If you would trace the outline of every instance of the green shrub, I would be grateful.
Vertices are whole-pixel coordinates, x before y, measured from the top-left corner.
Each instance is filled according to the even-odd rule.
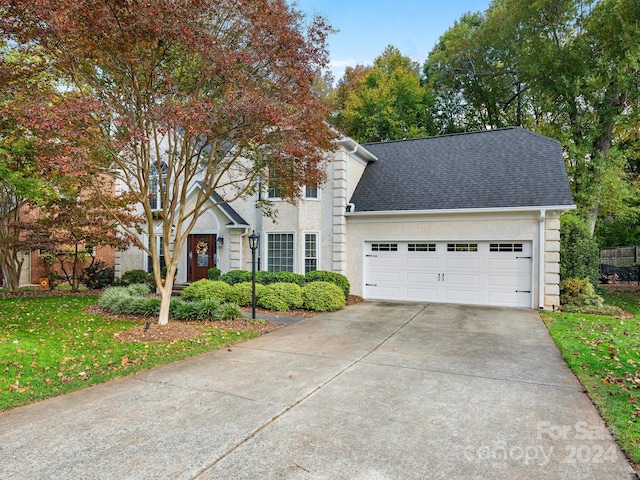
[[[567,306],[584,307],[602,307],[605,301],[596,292],[592,284],[590,283],[589,278],[570,278],[562,281],[560,285],[560,297],[561,305]]]
[[[191,284],[184,289],[181,294],[181,299],[187,301],[196,301],[212,299],[220,303],[221,303],[225,300],[230,288],[229,284],[222,281],[214,281],[206,279],[202,279]]]
[[[304,275],[298,274],[291,272],[287,272],[283,271],[272,274],[273,281],[269,283],[293,283],[298,285],[302,287],[305,284],[306,280]]]
[[[210,280],[219,280],[221,275],[221,273],[220,269],[216,268],[210,268],[208,271],[208,277],[206,277]]]
[[[148,273],[143,270],[130,270],[123,273],[121,278],[120,283],[125,286],[133,284],[147,284],[155,288],[155,282],[152,275]]]
[[[227,300],[238,305],[243,306],[251,305],[252,301],[252,282],[241,282],[243,283],[238,283],[232,286],[227,296]],[[266,287],[256,282],[256,299],[259,299],[262,294],[263,294]]]
[[[85,268],[82,273],[82,281],[86,286],[88,288],[93,290],[102,289],[112,284],[115,278],[115,269],[112,267],[108,267],[104,261],[97,261]]]
[[[342,308],[345,304],[345,299],[344,292],[340,287],[333,283],[320,281],[316,281],[305,285],[302,290],[304,301],[304,308],[309,310],[318,311],[330,311]]]
[[[243,313],[237,305],[231,304],[223,304],[219,313],[219,319],[224,320],[234,320],[243,317]]]
[[[568,213],[561,216],[560,247],[560,274],[561,280],[576,278],[588,278],[593,285],[597,284],[599,268],[599,252],[597,243],[591,234],[586,221],[574,214]]]
[[[251,281],[251,272],[243,270],[232,270],[220,276],[220,280],[230,285],[235,285],[233,284],[244,282]]]
[[[264,285],[268,285],[276,282],[275,278],[275,274],[265,271],[256,271],[256,282],[261,284]]]
[[[169,316],[174,319],[183,321],[196,320],[198,319],[198,302],[186,301],[179,299],[171,299],[170,303]]]
[[[220,318],[221,306],[219,302],[214,299],[210,299],[194,302],[195,308],[195,316],[194,320],[212,320]]]
[[[126,287],[125,287],[127,292],[132,296],[142,296],[146,295],[150,293],[150,289],[148,285],[146,284],[133,284]]]
[[[303,305],[302,288],[296,284],[290,283],[275,283],[266,286],[258,301],[258,305],[270,310],[281,311],[287,311],[293,308],[299,308]]]
[[[347,278],[343,275],[335,272],[331,272],[327,271],[318,270],[309,272],[305,275],[306,283],[310,283],[319,281],[332,283],[336,285],[342,289],[345,298],[349,295],[350,289],[350,284]]]
[[[130,301],[131,295],[126,287],[111,287],[106,289],[98,302],[98,306],[103,309],[113,313],[120,313],[119,310],[122,303]]]

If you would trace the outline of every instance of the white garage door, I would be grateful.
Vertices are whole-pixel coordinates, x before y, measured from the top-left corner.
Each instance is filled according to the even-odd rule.
[[[424,242],[366,242],[364,298],[374,299],[402,300],[521,307],[532,308],[532,242]]]

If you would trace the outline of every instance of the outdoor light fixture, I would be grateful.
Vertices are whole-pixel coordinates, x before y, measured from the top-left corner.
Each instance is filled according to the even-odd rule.
[[[256,260],[256,251],[259,245],[260,235],[255,233],[254,229],[251,235],[248,236],[249,241],[249,245],[252,253],[252,320],[255,320],[256,316],[256,305],[255,282]]]
[[[217,245],[217,248],[220,249],[223,247],[224,242],[224,238],[222,236],[218,236],[216,241]]]

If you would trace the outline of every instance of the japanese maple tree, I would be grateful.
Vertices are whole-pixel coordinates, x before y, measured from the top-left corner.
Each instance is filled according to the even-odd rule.
[[[151,255],[155,279],[162,297],[159,323],[168,322],[169,302],[180,251],[215,190],[227,201],[255,193],[260,179],[265,179],[269,167],[285,178],[282,195],[293,199],[310,177],[322,182],[326,152],[333,148],[333,133],[324,120],[327,112],[314,85],[315,73],[328,65],[326,39],[331,29],[322,17],[307,19],[283,0],[35,0],[28,1],[0,0],[0,30],[23,48],[42,48],[61,77],[66,91],[75,93],[82,108],[94,103],[93,123],[75,122],[77,112],[69,116],[70,132],[92,131],[94,144],[109,154],[113,173],[136,198],[146,221],[147,235],[154,236],[157,227],[152,206],[161,205],[165,260],[167,268],[166,283],[162,285],[158,246],[138,245]],[[74,108],[69,104],[58,111]],[[201,188],[192,189],[196,181]]]

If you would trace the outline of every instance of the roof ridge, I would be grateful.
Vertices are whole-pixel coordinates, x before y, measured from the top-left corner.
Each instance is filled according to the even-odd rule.
[[[510,126],[508,127],[503,127],[485,130],[478,130],[465,132],[461,132],[438,135],[403,139],[383,141],[381,142],[369,142],[360,144],[363,146],[388,144],[413,141],[417,141],[429,139],[433,139],[449,137],[453,137],[467,135],[490,133],[509,130],[521,130],[543,138],[549,138],[518,126]]]

